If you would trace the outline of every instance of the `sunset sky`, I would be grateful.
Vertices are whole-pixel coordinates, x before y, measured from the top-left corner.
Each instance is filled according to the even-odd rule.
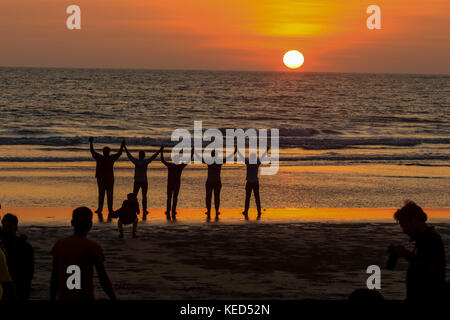
[[[442,73],[450,74],[450,0],[382,0],[372,1],[350,0],[346,1],[326,0],[306,1],[296,0],[73,0],[69,1],[43,0],[3,0],[0,4],[0,66],[31,66],[176,69],[253,70],[287,70],[282,61],[283,54],[288,50],[297,49],[305,55],[305,63],[299,71],[342,72]],[[73,31],[66,30],[66,7],[72,4],[80,5],[82,13],[82,29]],[[367,30],[366,25],[366,9],[371,3],[381,7],[382,30]]]

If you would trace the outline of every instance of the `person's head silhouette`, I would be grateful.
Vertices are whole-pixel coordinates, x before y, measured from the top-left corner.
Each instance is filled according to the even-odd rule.
[[[89,208],[85,207],[79,207],[74,210],[72,215],[72,219],[71,223],[74,228],[75,233],[81,235],[86,235],[90,230],[92,226],[92,220],[93,214],[91,210]]]
[[[108,147],[104,147],[103,150],[103,155],[105,156],[109,156],[110,152],[110,148]]]
[[[18,218],[14,215],[10,213],[8,213],[4,215],[1,221],[2,221],[3,232],[6,234],[16,235],[16,234],[18,227]]]
[[[139,159],[144,159],[146,155],[145,151],[140,151],[139,154]]]
[[[423,209],[414,202],[408,200],[402,208],[396,211],[394,215],[394,219],[399,222],[400,226],[405,234],[409,236],[413,239],[425,229],[426,227],[427,216]]]

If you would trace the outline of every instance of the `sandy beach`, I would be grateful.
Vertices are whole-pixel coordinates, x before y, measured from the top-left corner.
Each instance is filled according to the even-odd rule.
[[[256,212],[250,211],[250,221],[245,221],[236,209],[223,210],[220,222],[206,222],[201,209],[185,209],[180,212],[178,221],[174,223],[164,221],[161,209],[151,209],[148,221],[139,223],[138,239],[131,239],[131,229],[126,229],[125,239],[119,239],[115,223],[95,223],[89,236],[103,247],[108,271],[119,299],[135,300],[148,299],[345,299],[355,289],[365,287],[367,277],[366,268],[373,263],[382,267],[381,292],[387,299],[404,299],[405,293],[406,262],[399,262],[395,271],[389,271],[383,268],[387,259],[386,248],[390,243],[401,243],[411,248],[407,238],[392,219],[393,209],[266,209],[261,221],[254,221]],[[57,239],[71,234],[69,218],[72,208],[3,208],[2,213],[15,212],[21,220],[19,233],[27,235],[30,243],[35,247],[36,269],[32,291],[32,299],[47,299],[51,265],[50,249]],[[450,248],[450,209],[427,209],[431,222],[441,234],[446,248]],[[97,283],[97,298],[104,298],[103,294]]]

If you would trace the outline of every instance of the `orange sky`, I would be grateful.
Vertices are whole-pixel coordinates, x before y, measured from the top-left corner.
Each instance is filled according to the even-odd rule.
[[[345,72],[442,73],[450,74],[450,0],[382,0],[372,1],[350,0],[346,1],[326,0],[151,0],[18,0],[12,1],[0,0],[0,66],[104,67],[121,68],[191,69],[249,70],[287,70],[282,63],[282,54],[291,49],[300,50],[306,58],[302,71]],[[72,4],[80,5],[82,12],[82,30],[70,31],[66,29],[66,7]],[[382,14],[382,30],[367,30],[366,25],[366,7],[372,4],[380,5]]]

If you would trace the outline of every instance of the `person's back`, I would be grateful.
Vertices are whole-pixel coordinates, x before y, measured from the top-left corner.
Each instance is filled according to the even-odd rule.
[[[181,176],[183,169],[188,165],[186,164],[179,164],[169,163],[166,165],[168,169],[168,183],[172,185],[176,185],[181,183]]]
[[[34,254],[32,246],[29,244],[23,236],[17,238],[16,234],[18,227],[18,219],[15,215],[8,213],[2,218],[3,233],[2,238],[4,247],[8,257],[8,266],[10,274],[14,283],[19,300],[23,301],[28,299],[30,294],[31,285],[34,273]]]
[[[132,199],[128,199],[124,201],[123,202],[122,206],[119,212],[119,221],[124,224],[128,224],[132,223],[137,219],[137,215],[139,212],[139,204],[136,198]]]
[[[394,213],[394,219],[398,221],[403,232],[409,236],[411,240],[415,242],[415,247],[412,252],[401,245],[390,245],[388,251],[390,255],[387,266],[390,269],[394,269],[397,258],[405,258],[409,264],[408,269],[406,283],[407,292],[406,296],[408,300],[433,300],[440,299],[444,296],[446,271],[445,252],[443,243],[441,238],[435,229],[427,224],[427,216],[421,207],[411,201],[407,201],[403,207]]]
[[[207,181],[210,182],[217,182],[221,181],[221,174],[222,164],[218,164],[214,163],[212,164],[208,164],[208,170]]]
[[[113,179],[114,177],[114,163],[117,160],[109,155],[107,156],[101,155],[95,160],[97,161],[96,170],[96,177],[98,178],[109,179]]]
[[[415,299],[423,297],[430,297],[440,295],[445,288],[446,274],[445,252],[443,243],[441,238],[434,227],[428,226],[426,231],[417,236],[414,250],[415,258],[410,260],[407,276],[407,298],[415,300]]]
[[[90,300],[94,299],[93,269],[96,268],[97,273],[101,286],[110,299],[115,299],[115,295],[111,283],[104,267],[104,257],[101,247],[95,242],[87,239],[87,235],[92,227],[92,211],[86,207],[80,207],[73,211],[71,223],[74,229],[73,235],[57,241],[51,251],[53,258],[53,263],[50,290],[50,296],[52,300]],[[78,273],[80,285],[69,289],[67,283],[70,272]],[[71,271],[69,267],[76,267]]]
[[[16,292],[19,300],[28,300],[30,294],[31,284],[34,273],[34,255],[32,246],[24,239],[16,237],[9,239],[4,238],[4,246],[8,256],[8,265],[10,272],[10,274],[16,288]]]
[[[259,182],[258,176],[259,166],[260,168],[260,164],[259,162],[255,164],[247,164],[246,180],[249,182]]]
[[[149,163],[151,162],[150,159],[133,159],[133,164],[135,165],[135,169],[134,180],[140,182],[144,182],[148,181],[147,175],[147,171]]]
[[[51,251],[52,256],[56,259],[56,269],[58,281],[57,294],[57,298],[60,300],[93,300],[95,297],[94,292],[93,273],[94,267],[96,262],[103,261],[104,259],[101,247],[95,242],[88,239],[84,236],[73,235],[60,240],[56,243]],[[80,268],[81,282],[81,290],[69,290],[66,285],[67,269],[70,265],[75,265]]]

